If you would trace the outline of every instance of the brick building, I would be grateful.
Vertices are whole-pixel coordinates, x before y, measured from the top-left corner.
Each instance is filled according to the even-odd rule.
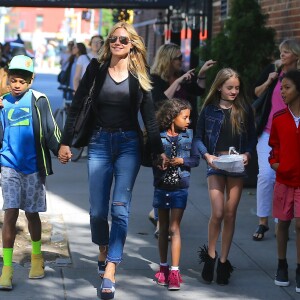
[[[258,0],[263,12],[269,15],[267,26],[273,27],[276,31],[276,41],[279,42],[286,38],[295,38],[300,40],[300,0]],[[212,24],[212,36],[218,33],[222,28],[224,21],[228,17],[228,13],[230,9],[230,4],[231,0],[213,0],[212,7],[212,15],[213,19]]]
[[[284,38],[296,38],[300,40],[300,0],[257,0],[261,7],[263,12],[269,15],[267,26],[273,27],[276,31],[276,40],[279,44]],[[177,7],[183,16],[185,18],[190,7],[196,4],[196,2],[207,8],[203,11],[208,21],[207,22],[208,38],[212,38],[223,28],[225,20],[229,17],[230,6],[231,0],[199,0],[195,1],[191,0],[182,0],[179,8]],[[155,54],[157,47],[166,41],[170,41],[166,35],[156,35],[153,29],[153,26],[160,12],[166,20],[168,11],[166,10],[138,10],[134,22],[140,35],[144,37],[148,52],[148,61],[151,63]],[[190,44],[193,39],[187,41],[186,29],[184,26],[175,42],[182,45],[182,52],[189,52],[193,45]],[[174,10],[169,11],[169,13],[174,15]],[[201,35],[199,37],[199,44],[201,44]]]
[[[20,33],[23,40],[32,42],[34,48],[36,43],[52,40],[66,44],[68,40],[75,39],[79,42],[86,42],[93,34],[98,33],[99,17],[99,13],[94,10],[89,10],[92,14],[89,20],[82,19],[83,13],[87,9],[77,8],[64,8],[14,7],[8,9],[7,14],[8,22],[5,27],[5,40],[11,40],[16,38],[17,33]]]
[[[300,40],[300,0],[288,0],[284,1],[280,0],[261,0],[260,3],[263,12],[269,14],[269,18],[268,25],[276,29],[276,40],[280,41],[286,38],[295,38]]]

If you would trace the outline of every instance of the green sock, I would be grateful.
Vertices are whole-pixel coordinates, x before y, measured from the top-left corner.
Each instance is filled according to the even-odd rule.
[[[3,248],[3,262],[4,266],[12,266],[13,249],[14,248]]]
[[[32,254],[41,254],[41,240],[37,241],[31,241],[32,247]]]

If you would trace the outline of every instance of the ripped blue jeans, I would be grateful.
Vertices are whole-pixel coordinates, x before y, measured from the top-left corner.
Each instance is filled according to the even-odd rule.
[[[94,131],[88,147],[88,166],[89,188],[90,214],[90,221],[92,240],[96,245],[109,245],[108,252],[107,261],[117,263],[122,261],[123,250],[127,234],[129,213],[133,187],[140,168],[140,153],[138,132],[132,131],[122,131],[112,132],[101,130]],[[111,212],[111,228],[109,232],[108,215],[109,211],[110,197],[112,195]],[[111,194],[113,182],[114,186]]]

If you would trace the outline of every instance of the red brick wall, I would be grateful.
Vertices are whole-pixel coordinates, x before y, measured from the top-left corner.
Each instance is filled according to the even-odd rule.
[[[295,38],[300,40],[300,0],[261,0],[260,3],[263,12],[269,14],[268,25],[276,29],[276,40],[281,41],[286,38]]]
[[[220,32],[223,26],[223,22],[221,19],[221,12],[220,8],[221,2],[220,0],[214,0],[212,5],[212,9],[213,13],[212,14],[212,37],[216,35],[219,31]]]
[[[263,12],[269,15],[267,26],[273,27],[276,31],[276,40],[279,42],[286,38],[296,38],[300,40],[300,0],[258,0],[258,2],[261,6]],[[213,0],[213,21],[212,36],[214,36],[220,31],[223,26],[223,23],[220,16],[220,10],[221,0]]]

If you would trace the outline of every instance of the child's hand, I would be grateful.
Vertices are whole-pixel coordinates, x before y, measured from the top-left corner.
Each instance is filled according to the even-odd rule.
[[[279,166],[279,163],[275,163],[271,165],[271,167],[274,171],[278,171],[277,170]]]
[[[157,167],[162,170],[166,170],[168,166],[169,162],[169,158],[167,157],[165,153],[162,153],[160,156],[160,161],[158,166]]]
[[[58,153],[58,157],[59,161],[63,164],[65,164],[70,161],[70,160],[72,156],[72,154],[70,150],[70,147],[66,145],[61,145]]]
[[[183,158],[178,157],[170,159],[169,164],[172,166],[176,166],[183,165],[184,161]]]
[[[205,158],[207,162],[207,163],[210,167],[214,169],[218,169],[213,163],[214,160],[218,159],[218,157],[214,155],[211,155],[207,153],[206,155],[205,153]]]
[[[250,153],[246,152],[247,153],[242,154],[243,158],[243,161],[244,165],[248,165],[251,155],[250,157]]]

